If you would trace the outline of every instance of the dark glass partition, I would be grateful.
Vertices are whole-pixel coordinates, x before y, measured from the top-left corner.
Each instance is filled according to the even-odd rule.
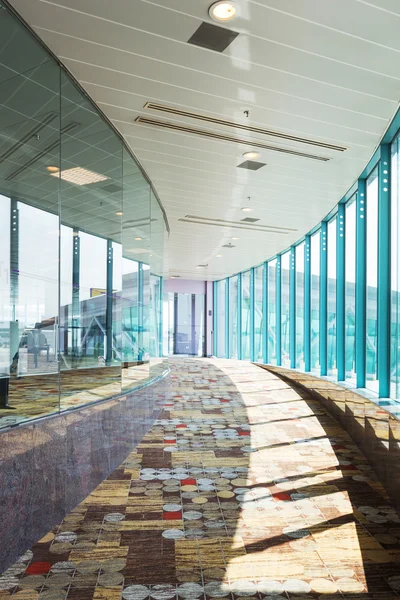
[[[150,363],[153,357],[160,363],[161,302],[165,227],[164,215],[147,179],[119,136],[94,105],[50,54],[8,10],[0,10],[0,105],[0,427],[111,397],[150,380]],[[163,373],[163,364],[151,374]]]

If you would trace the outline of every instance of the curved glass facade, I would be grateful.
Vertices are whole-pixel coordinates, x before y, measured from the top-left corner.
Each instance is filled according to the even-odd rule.
[[[242,307],[243,319],[236,318],[239,307],[236,294],[229,300],[229,315],[219,311],[214,316],[219,356],[233,357],[235,353],[223,353],[218,336],[220,331],[226,332],[226,339],[235,338],[238,357],[293,368],[347,382],[359,388],[367,388],[381,397],[400,399],[400,301],[399,297],[400,267],[399,220],[400,208],[400,112],[389,127],[379,147],[359,179],[327,217],[294,245],[262,264],[250,270],[250,279],[257,283],[244,289],[242,301],[250,308]],[[230,277],[229,282],[248,280],[247,272]],[[215,290],[225,289],[225,279],[215,283]]]
[[[146,177],[119,136],[61,66],[20,22],[3,7],[0,22],[2,46],[1,52],[0,191],[0,427],[72,408],[119,394],[151,379],[163,371],[160,358],[162,338],[161,332],[162,280],[166,225],[163,212]]]

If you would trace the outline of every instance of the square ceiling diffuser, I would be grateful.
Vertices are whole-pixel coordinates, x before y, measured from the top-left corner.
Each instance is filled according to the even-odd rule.
[[[221,53],[235,40],[239,33],[209,23],[203,22],[194,33],[188,41],[188,43]]]

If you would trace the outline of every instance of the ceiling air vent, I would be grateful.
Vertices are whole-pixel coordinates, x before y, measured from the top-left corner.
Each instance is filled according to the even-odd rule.
[[[211,50],[218,52],[223,52],[234,40],[239,34],[239,33],[209,23],[203,22],[198,28],[188,41],[188,43]]]
[[[241,168],[255,171],[258,170],[264,166],[266,166],[266,163],[263,163],[255,161],[248,160],[238,165],[238,168]]]
[[[179,218],[180,222],[199,224],[206,226],[221,227],[232,229],[236,229],[258,231],[269,233],[284,234],[297,231],[297,229],[268,225],[255,225],[249,222],[246,226],[242,221],[232,221],[223,219],[206,217],[191,215],[185,215],[185,218]],[[253,220],[258,221],[258,218]]]
[[[348,149],[347,147],[338,145],[323,141],[294,135],[281,131],[272,130],[247,124],[236,122],[186,110],[166,105],[150,102],[146,102],[143,108],[178,116],[199,120],[215,124],[242,130],[247,132],[274,137],[289,141],[311,145],[342,152]]]
[[[208,267],[208,264],[200,264],[196,266],[199,268],[204,268]]]
[[[225,248],[235,248],[236,246],[229,243],[230,244],[226,244],[221,247]]]
[[[241,222],[248,223],[254,223],[260,220],[261,219],[247,217],[243,219],[241,219]]]
[[[136,123],[186,133],[197,135],[213,139],[240,144],[253,147],[262,148],[266,150],[287,154],[299,157],[311,159],[325,162],[330,160],[330,158],[311,154],[286,148],[273,146],[259,141],[241,138],[211,131],[196,128],[176,123],[161,121],[144,116],[138,116],[135,120]]]

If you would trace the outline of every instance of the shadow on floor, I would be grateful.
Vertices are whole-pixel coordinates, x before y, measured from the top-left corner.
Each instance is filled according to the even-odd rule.
[[[400,552],[400,521],[369,464],[337,422],[303,391],[248,363],[217,360],[173,359],[168,397],[154,426],[124,462],[69,515],[0,578],[4,599],[11,593],[42,600],[63,600],[67,597],[85,600],[123,600],[230,598],[240,600],[255,598],[348,598],[392,600],[400,586],[398,563]]]

